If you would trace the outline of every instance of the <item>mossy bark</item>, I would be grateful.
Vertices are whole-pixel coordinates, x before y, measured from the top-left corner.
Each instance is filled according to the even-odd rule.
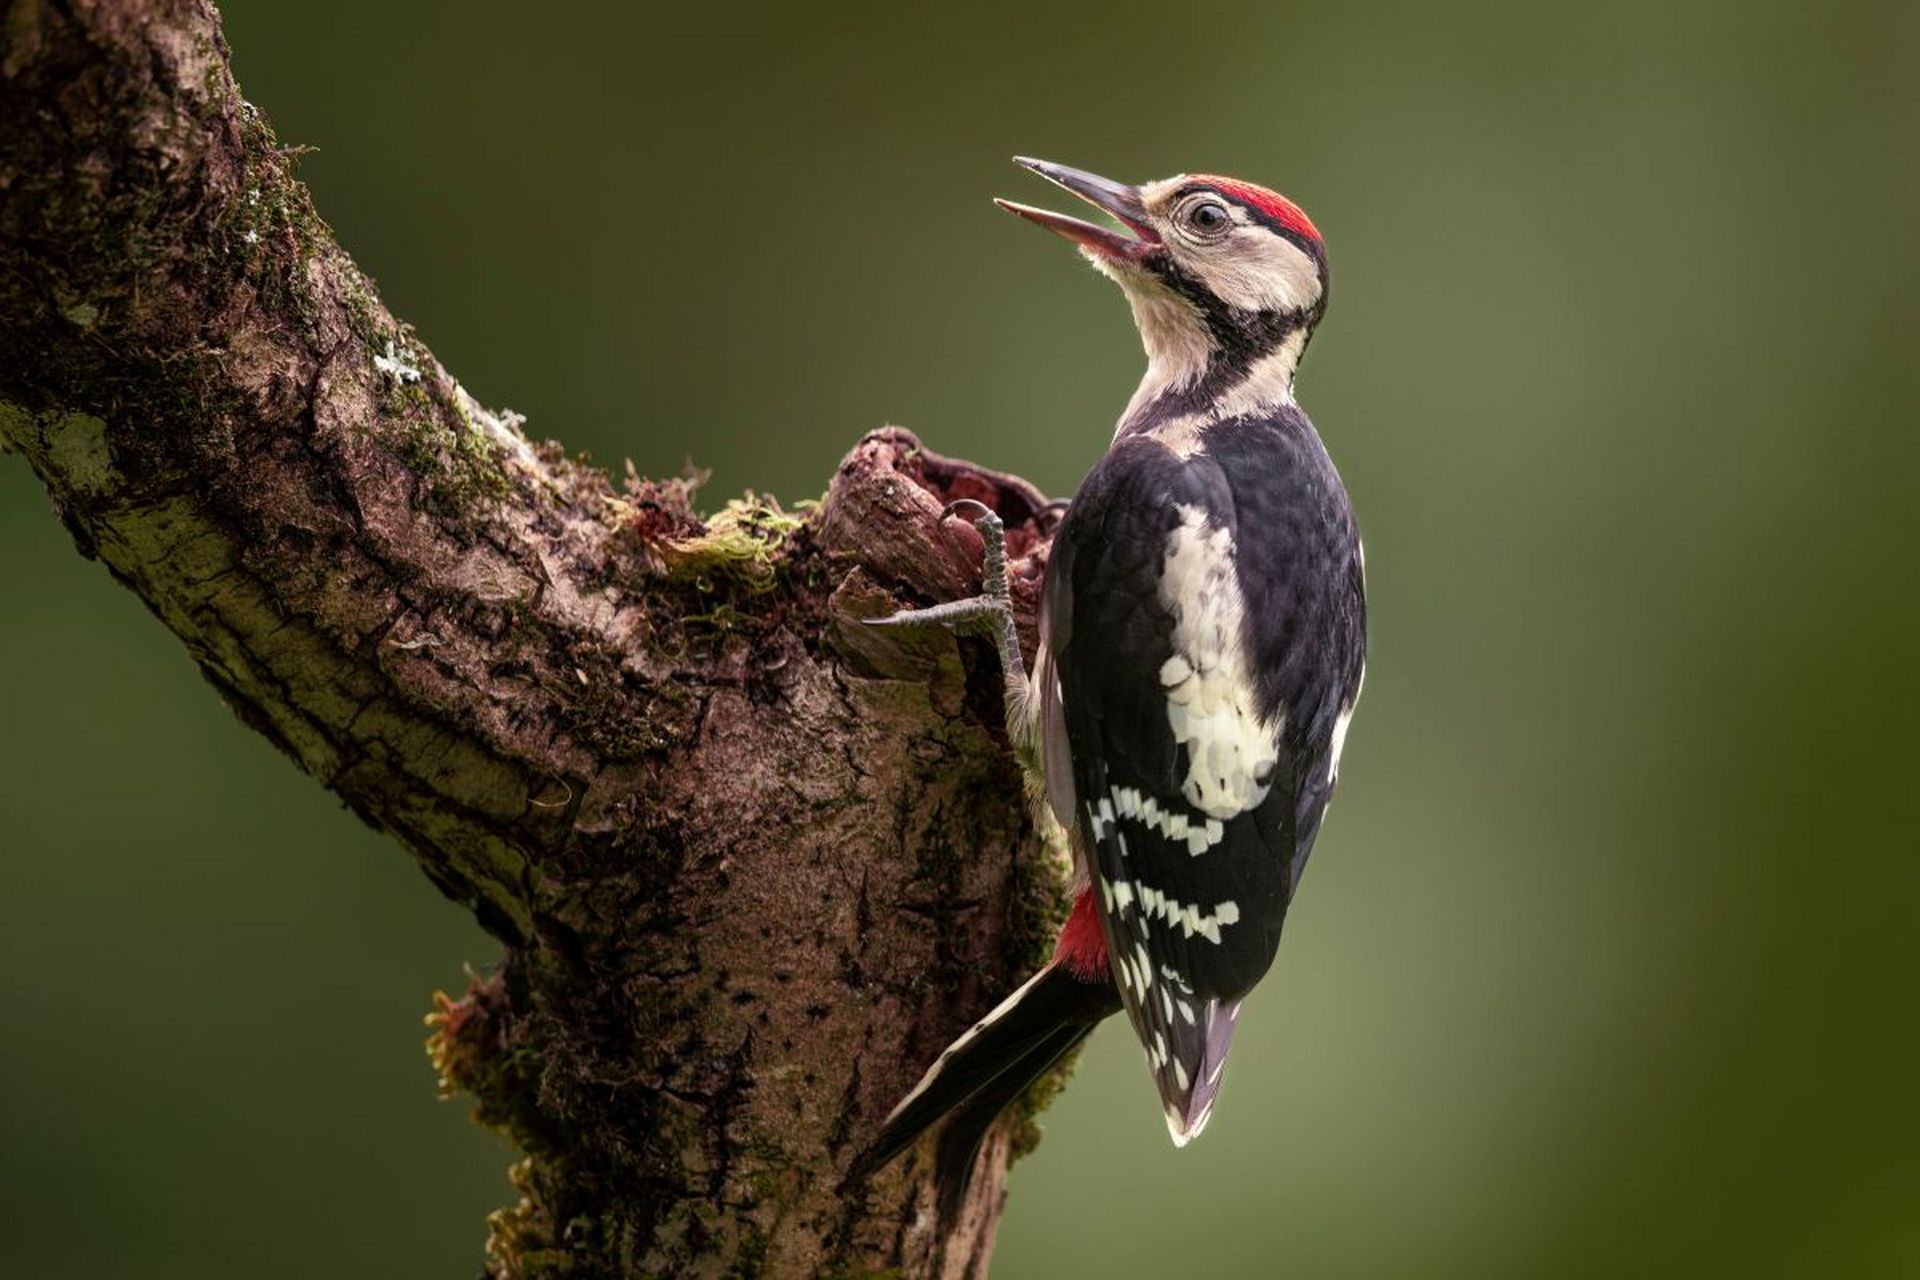
[[[410,855],[506,945],[506,963],[436,1012],[431,1047],[446,1082],[520,1145],[519,1201],[492,1218],[486,1260],[492,1275],[980,1274],[989,1251],[1018,1120],[993,1137],[966,1213],[939,1236],[925,1167],[913,1158],[864,1186],[843,1186],[841,1171],[879,1118],[944,1043],[1036,962],[1063,906],[1061,876],[1036,837],[1004,739],[991,654],[938,633],[873,632],[858,619],[977,589],[978,537],[938,515],[950,497],[981,497],[1008,520],[1021,604],[1030,613],[1047,531],[1044,503],[1024,482],[930,454],[899,429],[871,434],[846,458],[823,501],[794,514],[752,499],[703,522],[679,483],[613,482],[474,401],[382,303],[321,222],[263,116],[236,93],[216,11],[198,0],[10,0],[0,45],[0,444],[36,469],[77,544],[149,604],[238,714]]]

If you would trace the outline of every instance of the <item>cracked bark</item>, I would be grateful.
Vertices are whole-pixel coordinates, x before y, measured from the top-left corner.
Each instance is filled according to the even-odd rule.
[[[1023,481],[929,453],[898,428],[871,433],[843,461],[823,501],[796,514],[750,499],[703,521],[680,482],[613,481],[469,398],[338,248],[261,114],[237,95],[215,9],[197,0],[10,0],[0,45],[0,445],[34,467],[79,548],[147,602],[238,715],[406,851],[506,945],[505,964],[437,1011],[431,1045],[445,1081],[520,1145],[519,1200],[490,1218],[486,1263],[493,1275],[983,1273],[1012,1152],[1032,1139],[1026,1115],[1002,1122],[960,1222],[938,1234],[925,1167],[914,1157],[863,1187],[842,1187],[840,1169],[935,1052],[1036,963],[1064,905],[1061,873],[1041,852],[999,722],[997,679],[985,644],[861,628],[858,619],[977,588],[978,535],[938,516],[948,498],[979,497],[1008,521],[1018,600],[1029,618],[1049,525],[1042,497]]]

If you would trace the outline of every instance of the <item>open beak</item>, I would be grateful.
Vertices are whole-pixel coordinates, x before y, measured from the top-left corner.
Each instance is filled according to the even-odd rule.
[[[1035,172],[1104,211],[1134,233],[1130,235],[1077,218],[996,198],[996,205],[1048,229],[1103,257],[1126,262],[1138,262],[1163,243],[1147,221],[1145,209],[1137,188],[1073,168],[1027,157],[1015,157],[1015,163]]]

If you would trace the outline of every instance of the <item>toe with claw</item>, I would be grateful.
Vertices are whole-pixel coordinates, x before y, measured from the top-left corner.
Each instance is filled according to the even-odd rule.
[[[867,620],[870,626],[942,626],[959,634],[985,634],[994,639],[1006,681],[1009,725],[1020,723],[1026,703],[1027,679],[1011,602],[1003,522],[988,506],[974,499],[960,499],[948,504],[940,520],[964,515],[981,535],[984,548],[981,595]]]
[[[985,550],[982,569],[982,593],[977,596],[919,609],[902,611],[884,618],[868,619],[868,626],[941,625],[960,633],[975,634],[989,631],[1000,614],[1011,620],[1011,600],[1008,578],[1003,525],[998,515],[975,499],[961,499],[949,504],[942,513],[941,522],[965,514],[981,536]]]

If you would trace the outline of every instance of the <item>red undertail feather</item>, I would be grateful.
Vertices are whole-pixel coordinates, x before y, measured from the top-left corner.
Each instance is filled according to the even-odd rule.
[[[1106,946],[1091,886],[1081,891],[1057,942],[1053,962],[1084,982],[1103,983],[1111,981]]]

